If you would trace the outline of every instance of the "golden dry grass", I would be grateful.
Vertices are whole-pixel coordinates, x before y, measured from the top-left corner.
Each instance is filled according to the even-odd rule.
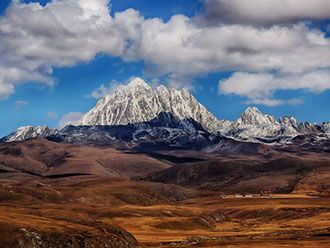
[[[170,201],[164,194],[164,189],[160,190],[159,184],[126,181],[121,179],[82,176],[69,179],[54,180],[46,179],[42,183],[49,186],[37,187],[30,182],[26,182],[27,186],[16,186],[12,185],[0,186],[0,237],[1,247],[16,247],[11,245],[24,236],[23,229],[36,232],[50,241],[52,236],[60,240],[66,240],[68,236],[85,238],[100,237],[111,234],[119,226],[133,235],[139,243],[139,247],[262,247],[270,248],[295,247],[329,247],[330,233],[330,198],[324,197],[312,197],[304,195],[279,195],[272,199],[238,199],[232,198],[220,199],[216,192],[196,191],[189,190],[189,199],[178,201]],[[187,194],[184,188],[177,187],[176,194]]]

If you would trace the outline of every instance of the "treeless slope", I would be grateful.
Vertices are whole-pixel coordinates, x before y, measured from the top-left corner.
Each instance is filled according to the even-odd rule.
[[[330,161],[307,160],[303,159],[284,158],[262,163],[224,160],[208,161],[175,165],[162,171],[155,172],[148,175],[146,179],[151,181],[177,184],[182,186],[203,189],[209,189],[235,193],[236,192],[246,192],[257,193],[263,190],[272,190],[273,192],[284,193],[292,192],[297,185],[296,190],[302,189],[320,193],[329,188],[330,168]]]
[[[34,216],[24,213],[10,213],[0,219],[0,246],[3,248],[10,248],[14,247],[19,248],[25,248],[29,247],[34,248],[47,248],[70,247],[75,248],[86,247],[90,248],[95,247],[126,248],[135,247],[137,242],[133,235],[118,226],[114,224],[110,225],[97,221],[84,221],[84,223],[71,223],[67,221],[57,220]]]
[[[316,194],[321,193],[321,194],[326,196],[330,196],[330,166],[324,166],[326,167],[321,167],[313,169],[311,172],[300,180],[295,187],[294,192],[297,193],[303,193]]]
[[[167,212],[162,210],[164,205],[173,208],[172,203],[165,195],[163,189],[159,189],[159,185],[154,186],[150,183],[130,181],[120,178],[93,176],[88,175],[65,178],[39,178],[38,181],[23,180],[20,185],[0,184],[0,247],[13,247],[24,248],[28,247],[41,248],[70,247],[74,248],[83,247],[91,248],[95,247],[124,248],[135,247],[137,242],[133,235],[121,228],[120,223],[113,221],[113,217],[135,217],[144,215],[157,217],[168,216]],[[194,191],[182,189],[175,185],[176,194],[187,195],[187,190],[191,196]],[[162,185],[168,190],[172,191],[173,187]],[[186,215],[188,211],[181,211]]]
[[[136,182],[132,182],[117,178],[102,178],[94,176],[81,176],[68,179],[50,179],[44,178],[40,180],[39,185],[31,187],[27,186],[0,185],[0,247],[8,248],[13,247],[24,248],[28,247],[39,248],[45,247],[49,248],[66,247],[78,248],[83,247],[89,248],[96,247],[123,248],[135,247],[137,242],[133,235],[111,221],[103,222],[102,218],[109,218],[113,213],[121,214],[121,207],[127,204],[141,206],[164,203],[169,201],[155,191]],[[52,182],[58,186],[51,186]]]
[[[216,192],[185,190],[178,186],[140,181],[139,182],[129,181],[119,178],[86,175],[66,178],[40,178],[30,181],[22,181],[22,185],[10,184],[0,184],[0,247],[36,248],[49,247],[70,247],[74,248],[111,247],[121,248],[138,247],[162,248],[169,247],[248,247],[262,248],[303,247],[329,247],[330,224],[329,197],[309,197],[295,198],[285,197],[269,199],[261,198],[219,198]],[[172,201],[166,196],[169,191],[177,191],[174,193],[194,197],[184,201]]]
[[[144,175],[151,172],[161,170],[170,167],[170,164],[142,154],[130,154],[111,148],[101,148],[55,143],[41,138],[37,138],[21,142],[4,143],[0,143],[0,166],[17,170],[23,172],[33,173],[45,176],[53,175],[76,174],[88,174],[126,177]]]

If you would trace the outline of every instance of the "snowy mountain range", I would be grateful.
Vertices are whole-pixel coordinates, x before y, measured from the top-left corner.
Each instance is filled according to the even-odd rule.
[[[2,140],[6,142],[21,141],[32,138],[41,137],[45,137],[56,134],[59,132],[57,129],[51,128],[45,125],[41,126],[34,127],[30,126],[24,126],[19,128],[7,136],[5,136]]]
[[[235,122],[228,122],[227,125],[217,130],[221,135],[245,141],[256,141],[256,139],[277,139],[280,137],[288,137],[292,138],[301,135],[313,134],[314,135],[330,134],[329,123],[324,123],[321,125],[313,124],[306,122],[298,123],[295,117],[280,117],[279,121],[276,120],[275,117],[269,114],[264,114],[259,110],[255,107],[248,107],[240,116]]]
[[[92,141],[97,144],[122,140],[125,136],[127,142],[141,142],[145,140],[168,143],[175,146],[190,144],[194,142],[209,143],[214,146],[214,141],[223,138],[239,141],[261,143],[283,142],[290,143],[293,138],[302,135],[307,135],[330,137],[330,122],[319,125],[306,122],[298,123],[295,117],[281,117],[278,121],[271,114],[264,114],[254,107],[248,107],[236,121],[219,120],[201,104],[186,90],[169,89],[162,85],[153,89],[140,78],[136,78],[127,85],[120,88],[112,95],[108,95],[99,100],[95,107],[90,110],[78,121],[60,131],[46,126],[34,127],[21,127],[1,140],[5,142],[19,141],[36,137],[51,137],[62,142],[87,144]],[[181,140],[186,142],[177,142]],[[123,135],[127,131],[127,135]]]

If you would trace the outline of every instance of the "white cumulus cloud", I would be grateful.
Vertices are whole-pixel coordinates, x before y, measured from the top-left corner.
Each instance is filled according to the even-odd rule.
[[[71,124],[79,120],[83,115],[83,113],[77,112],[73,112],[63,115],[58,124],[57,128],[60,130],[66,126]]]
[[[159,18],[145,19],[138,11],[131,9],[110,15],[109,0],[53,0],[44,6],[37,3],[23,3],[15,0],[0,19],[0,99],[5,99],[15,92],[15,85],[32,81],[38,81],[50,86],[54,85],[53,67],[73,66],[79,62],[87,62],[93,59],[98,52],[121,58],[125,61],[144,61],[145,65],[144,73],[151,78],[167,75],[169,85],[179,88],[182,87],[191,88],[195,77],[214,72],[231,71],[239,71],[244,74],[245,85],[251,84],[253,92],[243,93],[236,89],[235,80],[229,80],[225,85],[230,93],[245,95],[254,100],[268,99],[268,105],[275,105],[279,103],[270,98],[277,89],[259,81],[272,83],[280,78],[287,83],[289,88],[292,84],[283,78],[293,78],[298,82],[305,82],[307,75],[313,75],[315,81],[310,83],[308,90],[316,92],[327,90],[324,74],[330,69],[330,39],[320,30],[311,28],[305,23],[296,22],[285,26],[277,20],[288,22],[329,18],[329,1],[325,0],[248,0],[205,0],[206,6],[205,18],[209,18],[209,8],[215,4],[214,13],[225,11],[232,14],[224,17],[222,25],[204,25],[196,19],[181,15],[174,15],[166,22]],[[91,94],[92,97],[98,98],[113,91],[113,86],[103,86]],[[271,89],[265,92],[269,97],[259,97],[261,91],[253,85],[258,84]],[[251,80],[252,74],[256,77],[257,83]],[[276,71],[275,75],[268,75],[269,71]],[[219,5],[225,6],[224,10],[215,7]],[[269,26],[260,26],[268,23],[277,24]],[[306,88],[305,84],[299,83],[300,88]],[[225,19],[236,17],[235,21]],[[241,13],[234,17],[232,13]],[[229,82],[234,82],[232,86],[228,86]],[[259,80],[262,76],[266,80]]]
[[[113,80],[109,85],[108,87],[103,84],[101,84],[99,88],[95,89],[90,95],[85,96],[85,97],[90,98],[94,98],[98,99],[103,97],[107,95],[112,95],[116,91],[125,87],[125,85],[117,82],[116,80]]]
[[[293,90],[304,89],[310,92],[319,93],[330,89],[330,70],[316,70],[300,74],[286,75],[282,75],[266,73],[257,73],[235,72],[230,78],[219,81],[219,94],[229,95],[232,94],[236,94],[248,98],[247,104],[253,103],[273,106],[284,104],[298,105],[302,103],[301,99],[294,98],[286,101],[281,99],[274,99],[274,93],[278,90]]]
[[[121,55],[125,45],[124,35],[115,25],[110,17],[107,0],[75,0],[57,1],[53,0],[45,6],[35,3],[24,4],[19,1],[13,1],[10,7],[6,10],[6,14],[0,18],[0,98],[5,99],[15,91],[13,85],[30,81],[38,81],[51,86],[55,83],[51,75],[53,67],[73,66],[78,62],[90,61],[97,53],[102,52],[108,53],[115,56]]]

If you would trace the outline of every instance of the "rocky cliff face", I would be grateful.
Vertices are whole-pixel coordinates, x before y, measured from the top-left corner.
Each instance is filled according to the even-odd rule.
[[[161,112],[157,117],[152,120],[135,124],[112,126],[105,126],[101,125],[91,126],[67,126],[58,133],[49,137],[50,140],[63,143],[70,143],[82,145],[86,145],[107,146],[119,148],[128,148],[147,151],[175,149],[194,149],[199,150],[215,142],[216,137],[212,134],[208,132],[197,122],[191,118],[182,119],[182,120],[169,113]]]
[[[321,127],[315,124],[305,122],[298,124],[298,123],[295,117],[280,117],[279,121],[276,120],[275,117],[269,114],[263,114],[260,110],[255,107],[249,107],[243,112],[236,122],[225,122],[226,125],[224,125],[217,131],[221,134],[225,136],[240,140],[252,141],[256,141],[256,139],[275,139],[283,137],[290,137],[292,138],[299,135],[304,135],[308,134],[319,135],[325,132],[330,129],[326,123]]]
[[[27,126],[21,127],[16,130],[7,136],[3,137],[1,141],[6,142],[18,141],[22,141],[28,139],[38,137],[45,137],[59,133],[57,129],[51,128],[45,125],[41,126],[34,127],[30,126]]]
[[[77,122],[73,125],[79,126],[84,125],[90,126],[95,125],[123,125],[132,124],[150,121],[158,116],[162,112],[170,113],[177,118],[182,119],[191,118],[198,122],[208,131],[214,130],[219,126],[217,118],[195,99],[189,92],[184,89],[180,91],[172,88],[168,89],[164,86],[161,85],[154,90],[141,79],[137,78],[126,86],[118,90],[112,95],[106,96],[99,100],[95,107],[88,112]]]
[[[324,122],[321,126],[321,130],[326,133],[330,135],[330,122]]]
[[[262,125],[270,125],[277,124],[277,122],[275,118],[272,115],[268,114],[264,115],[255,107],[248,107],[240,116],[237,120],[236,124],[241,127],[255,125],[253,126]]]

